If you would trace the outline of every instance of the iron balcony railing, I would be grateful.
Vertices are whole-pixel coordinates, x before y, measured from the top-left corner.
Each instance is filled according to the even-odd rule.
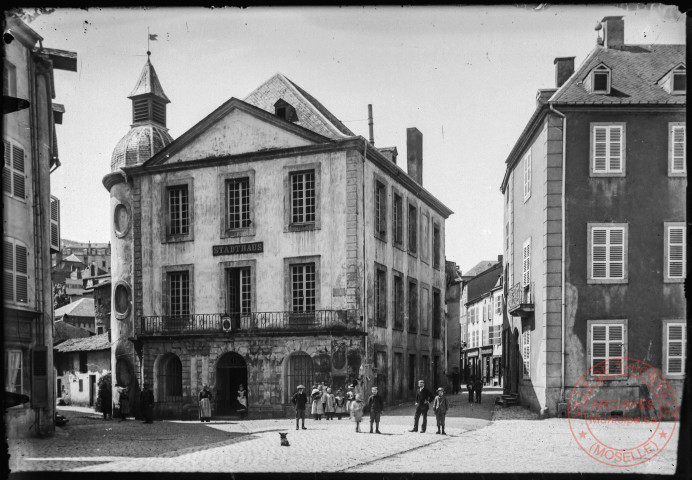
[[[342,330],[363,331],[363,326],[356,310],[318,310],[306,312],[273,312],[225,313],[153,316],[141,316],[136,326],[136,334],[141,335],[180,335],[226,333],[250,333],[292,331]]]
[[[507,297],[507,310],[510,315],[517,316],[526,316],[534,311],[534,283],[532,282],[526,285],[522,283],[518,283],[509,289]]]

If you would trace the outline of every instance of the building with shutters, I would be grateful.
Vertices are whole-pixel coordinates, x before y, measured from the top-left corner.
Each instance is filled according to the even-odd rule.
[[[3,270],[3,318],[5,399],[12,401],[4,416],[7,436],[15,437],[51,434],[54,430],[55,393],[53,389],[53,303],[51,279],[51,253],[59,247],[59,203],[50,193],[50,171],[59,166],[55,125],[61,123],[64,107],[53,102],[55,95],[54,69],[77,71],[76,53],[45,48],[39,35],[18,18],[6,14],[4,27],[3,90]]]
[[[136,392],[144,381],[153,387],[158,418],[194,416],[199,391],[205,383],[212,389],[214,417],[238,414],[238,384],[247,386],[250,417],[284,415],[293,408],[289,400],[297,385],[323,382],[336,388],[355,381],[364,389],[377,384],[387,403],[413,398],[416,380],[425,378],[431,386],[445,383],[444,260],[444,224],[451,211],[422,187],[422,134],[415,128],[408,129],[408,175],[396,164],[396,148],[381,149],[349,130],[315,98],[279,73],[242,100],[233,97],[174,141],[166,127],[167,96],[149,59],[129,97],[133,105],[133,126],[112,152],[112,172],[102,180],[112,199],[112,331],[115,380]]]
[[[536,109],[507,159],[507,168],[501,187],[505,200],[505,274],[507,318],[503,334],[509,349],[505,362],[505,390],[520,394],[521,402],[547,415],[565,414],[566,404],[581,375],[617,375],[623,373],[623,357],[641,360],[660,370],[670,382],[680,404],[686,361],[686,311],[683,285],[686,277],[686,82],[685,45],[631,45],[624,43],[625,23],[623,17],[605,17],[599,26],[597,45],[575,71],[573,57],[555,59],[556,88],[538,90]],[[652,392],[634,387],[637,382],[620,377],[604,383],[612,400],[647,400]]]

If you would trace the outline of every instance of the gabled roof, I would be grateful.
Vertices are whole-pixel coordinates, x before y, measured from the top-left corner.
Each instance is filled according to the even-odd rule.
[[[63,259],[63,262],[68,262],[79,263],[84,264],[84,262],[78,257],[74,254],[72,254],[67,257]]]
[[[499,278],[502,274],[502,264],[495,261],[495,265],[489,269],[477,275],[468,282],[468,287],[467,304],[472,303],[479,298],[489,293],[494,290]]]
[[[69,339],[88,337],[94,335],[88,330],[60,320],[55,322],[54,323],[54,337],[53,342],[55,346]]]
[[[170,103],[170,101],[164,92],[154,68],[148,57],[137,82],[133,90],[127,98],[148,94],[155,96],[161,99],[166,103]]]
[[[66,315],[80,317],[95,317],[94,299],[85,297],[59,308],[54,311],[54,319],[62,318]]]
[[[671,95],[657,84],[658,80],[676,66],[685,61],[686,45],[653,45],[625,45],[620,48],[606,48],[599,45],[592,51],[579,68],[551,98],[549,102],[557,104],[606,104],[613,105],[636,104],[686,104],[686,95]],[[602,63],[612,70],[610,94],[596,94],[588,92],[584,87],[583,83],[588,74],[596,67]]]
[[[111,344],[108,337],[108,333],[89,337],[69,339],[54,347],[55,351],[63,353],[65,352],[86,351],[91,351],[110,350]]]
[[[474,277],[494,266],[494,265],[498,263],[497,260],[489,260],[491,261],[485,260],[487,261],[482,261],[477,264],[468,271],[466,272],[462,272],[462,277]]]
[[[282,99],[294,107],[298,116],[297,124],[324,136],[335,139],[341,139],[346,137],[355,136],[343,123],[310,94],[280,73],[277,73],[251,93],[243,101],[274,114],[274,105],[278,99]]]

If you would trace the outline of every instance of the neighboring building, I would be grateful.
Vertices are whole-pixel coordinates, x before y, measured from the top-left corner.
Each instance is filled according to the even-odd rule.
[[[149,59],[132,93],[133,126],[115,148],[112,158],[112,172],[103,178],[112,204],[113,359],[117,381],[136,392],[143,381],[153,385],[157,416],[181,417],[197,406],[197,393],[205,382],[213,391],[215,416],[235,415],[238,384],[248,385],[250,416],[284,415],[293,408],[289,400],[297,385],[323,381],[338,388],[358,378],[365,389],[377,384],[387,403],[413,399],[416,381],[423,377],[431,387],[445,382],[446,361],[443,304],[445,296],[444,251],[445,220],[452,212],[422,187],[422,135],[416,128],[408,129],[408,175],[395,164],[395,149],[384,153],[351,132],[316,99],[279,73],[242,100],[232,98],[173,142],[166,128],[166,96]]]
[[[95,312],[95,317],[96,333],[101,334],[110,331],[111,327],[111,284],[109,279],[99,283],[93,287],[93,296]]]
[[[60,252],[55,255],[54,263],[58,264],[69,256],[74,255],[83,263],[88,267],[98,268],[105,273],[109,273],[111,268],[111,247],[110,242],[104,243],[78,242],[66,239],[62,239]],[[94,270],[91,276],[97,275]]]
[[[81,298],[55,310],[54,315],[55,321],[62,321],[71,325],[85,329],[93,333],[96,333],[94,302],[94,298]]]
[[[104,334],[81,338],[69,339],[54,347],[54,355],[55,367],[57,372],[55,389],[58,395],[63,397],[63,388],[65,393],[69,394],[71,405],[94,407],[97,395],[97,387],[100,377],[111,371],[111,358],[110,351],[111,347],[108,334]]]
[[[52,266],[51,276],[53,284],[57,284],[66,283],[66,280],[70,278],[74,272],[80,272],[79,275],[81,278],[81,272],[87,267],[82,260],[73,254],[71,254],[58,262]],[[55,256],[60,254],[53,254]]]
[[[685,373],[686,321],[684,286],[686,275],[686,86],[685,45],[625,45],[623,17],[607,17],[602,20],[604,37],[575,72],[574,57],[555,59],[557,89],[538,90],[537,107],[506,161],[507,169],[500,189],[505,197],[505,245],[508,325],[503,334],[510,342],[505,368],[505,389],[520,394],[522,403],[547,415],[564,414],[569,396],[581,375],[596,366],[598,374],[621,374],[624,356],[645,361],[666,375],[679,402]],[[610,400],[647,400],[646,393],[632,379],[605,383]]]
[[[461,299],[463,288],[463,282],[456,263],[452,261],[445,261],[446,283],[446,291],[445,296],[446,316],[447,326],[446,330],[447,358],[447,376],[448,380],[447,389],[447,393],[452,393],[458,389],[461,382],[460,357],[461,359],[461,321],[460,317],[461,305]]]
[[[29,401],[6,409],[4,416],[5,432],[8,437],[48,435],[53,434],[55,401],[51,377],[53,331],[51,269],[51,251],[59,246],[59,201],[50,194],[50,171],[59,165],[55,125],[62,122],[63,107],[52,102],[55,96],[54,69],[77,71],[76,53],[48,49],[43,46],[41,37],[17,17],[4,13],[3,97],[3,120],[2,130],[4,155],[3,180],[3,320],[5,392],[28,396]]]
[[[94,333],[83,328],[67,323],[62,320],[54,322],[54,347],[69,339],[88,337],[94,335]]]
[[[466,286],[467,293],[465,306],[467,310],[467,325],[469,342],[464,352],[469,370],[470,376],[481,377],[485,385],[494,385],[496,377],[499,384],[501,356],[502,351],[500,338],[502,323],[502,256],[499,256],[498,261],[490,268],[478,274],[469,280]]]

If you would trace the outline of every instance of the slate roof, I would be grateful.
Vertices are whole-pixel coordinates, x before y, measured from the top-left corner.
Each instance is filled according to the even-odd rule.
[[[462,272],[462,277],[474,277],[487,270],[493,266],[498,263],[497,260],[492,260],[488,261],[482,261],[477,264],[468,271],[466,272]]]
[[[491,268],[481,273],[470,280],[468,284],[467,304],[473,302],[480,297],[488,293],[496,287],[498,281],[502,274],[502,264],[495,261],[495,265]]]
[[[66,315],[80,317],[89,317],[94,318],[95,316],[94,299],[85,297],[59,308],[54,311],[54,319],[62,318]]]
[[[332,139],[340,139],[356,135],[351,131],[317,100],[296,84],[278,72],[246,97],[243,101],[273,114],[275,110],[274,104],[281,98],[295,108],[298,118],[295,123],[314,132]]]
[[[88,337],[94,335],[90,331],[83,328],[72,325],[61,320],[54,322],[54,337],[53,341],[54,345],[61,343],[69,339]]]
[[[91,351],[110,350],[111,344],[108,337],[108,333],[89,337],[69,339],[54,347],[55,350],[62,353],[66,352],[85,351]]]
[[[67,257],[63,259],[63,262],[67,262],[80,263],[84,264],[84,262],[78,257],[74,254],[72,254]]]
[[[157,75],[153,66],[148,58],[145,64],[138,80],[133,90],[128,97],[129,98],[146,94],[152,94],[170,104],[170,101],[164,92]]]
[[[653,45],[625,45],[620,48],[606,48],[598,45],[589,55],[578,69],[552,97],[549,102],[563,104],[607,104],[611,105],[634,104],[686,104],[686,95],[671,95],[657,83],[664,75],[681,63],[685,63],[686,45]],[[602,62],[611,69],[611,93],[607,95],[590,93],[579,83],[585,81],[592,69]]]

